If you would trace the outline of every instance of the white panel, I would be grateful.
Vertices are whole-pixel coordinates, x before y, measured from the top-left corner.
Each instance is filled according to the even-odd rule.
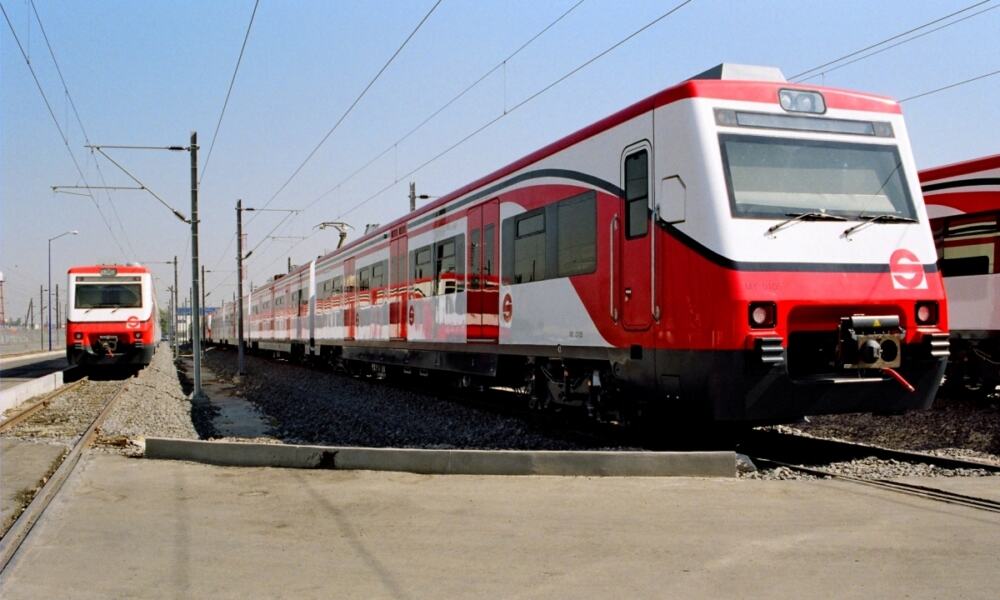
[[[948,302],[948,324],[950,330],[971,331],[1000,331],[1000,274],[944,278]]]
[[[511,322],[500,319],[500,344],[552,345],[599,347],[610,347],[609,343],[603,338],[591,320],[590,316],[569,280],[564,278],[501,287],[500,296],[502,300],[510,293],[513,308]]]

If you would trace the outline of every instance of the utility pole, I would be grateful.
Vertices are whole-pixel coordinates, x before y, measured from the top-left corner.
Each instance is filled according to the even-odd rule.
[[[60,313],[60,303],[59,284],[57,283],[55,287],[55,299],[56,321],[56,326],[57,332],[61,327],[62,320]]]
[[[237,288],[238,304],[237,308],[238,338],[238,376],[244,375],[245,371],[244,327],[243,286],[243,244],[242,221],[242,200],[238,199],[236,207],[237,225]]]
[[[415,182],[411,181],[409,184],[409,211],[411,212],[415,211],[416,207],[416,201]]]
[[[40,349],[44,351],[45,345],[44,339],[45,327],[43,322],[44,318],[44,286],[40,285],[39,308]]]
[[[191,161],[191,204],[192,260],[192,288],[193,346],[194,382],[193,399],[202,399],[204,395],[202,390],[201,371],[201,345],[199,291],[200,284],[199,277],[199,248],[198,229],[199,225],[198,206],[198,194],[197,159],[198,149],[196,132],[192,132],[189,149]]]

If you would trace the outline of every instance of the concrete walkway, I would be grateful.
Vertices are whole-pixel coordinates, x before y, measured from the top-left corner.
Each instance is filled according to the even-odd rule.
[[[47,597],[258,598],[746,598],[995,598],[1000,585],[1000,515],[829,481],[767,482],[729,479],[440,476],[352,471],[317,471],[224,467],[93,454],[88,456],[0,580],[0,593],[6,600]],[[966,493],[997,489],[999,478],[962,481]]]
[[[66,445],[27,441],[11,438],[0,438],[0,512],[0,534],[4,531],[3,527],[23,504],[22,492],[42,485],[42,479],[51,469],[55,461],[69,449]]]

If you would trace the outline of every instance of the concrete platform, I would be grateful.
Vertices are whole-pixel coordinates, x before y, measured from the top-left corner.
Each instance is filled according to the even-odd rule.
[[[22,490],[29,489],[39,485],[41,480],[49,470],[55,460],[69,449],[65,445],[29,442],[10,438],[0,438],[0,511],[0,532],[19,505],[17,497]]]
[[[47,597],[240,598],[805,598],[995,598],[1000,582],[1000,516],[831,481],[756,481],[731,479],[432,476],[391,473],[217,467],[190,463],[88,455],[0,579],[4,600]],[[996,484],[991,480],[975,480],[973,487]]]
[[[460,450],[338,447],[225,442],[156,438],[146,438],[145,453],[146,458],[185,460],[225,466],[234,466],[395,471],[425,474],[452,475],[475,474],[492,475],[625,476],[675,476],[736,477],[736,457],[734,452],[637,452]]]

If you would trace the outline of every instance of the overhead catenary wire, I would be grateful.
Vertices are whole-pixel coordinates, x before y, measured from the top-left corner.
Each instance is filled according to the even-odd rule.
[[[20,40],[9,16],[4,6],[0,2],[0,10],[3,14],[18,48],[28,67],[33,79],[53,122],[57,129],[76,170],[83,182],[89,186],[86,177],[70,146],[69,141],[55,114],[23,45]],[[113,240],[124,258],[128,256],[122,245],[97,201],[92,194],[88,194]]]
[[[70,108],[71,107],[82,134],[86,143],[90,145],[90,139],[69,89],[37,9],[34,0],[30,0],[30,4],[41,33],[61,83]],[[109,192],[105,191],[106,198],[133,258],[136,256],[136,252]],[[108,186],[99,164],[95,159],[94,164],[103,185]]]
[[[612,45],[577,66],[499,115],[488,121],[465,136],[461,139],[415,168],[348,209],[340,213],[337,220],[359,208],[395,186],[400,180],[404,180],[447,154],[473,137],[521,107],[537,98],[560,83],[619,47],[656,24],[669,17],[694,0],[684,0]],[[314,232],[288,249],[288,253],[296,247],[314,236],[318,231]],[[265,270],[283,257],[279,256],[265,266]]]
[[[811,78],[810,74],[816,72],[845,60],[866,52],[915,32],[953,17],[993,1],[994,0],[980,0],[963,8],[910,29],[855,51],[849,53],[791,76],[789,77],[789,81],[794,81],[806,78]]]
[[[437,0],[406,38],[372,78],[338,119],[286,180],[261,208],[267,207],[295,178],[337,129],[360,102],[374,84],[391,64],[420,29],[443,0]]]
[[[516,49],[498,62],[474,81],[459,92],[386,148],[374,156],[331,188],[322,193],[302,208],[302,212],[307,210],[324,198],[347,183],[389,152],[397,149],[399,144],[406,140],[440,114],[502,67],[562,20],[582,4],[586,0],[579,0],[524,42]],[[235,238],[231,238],[216,264],[217,268],[225,259]]]
[[[994,70],[994,71],[940,87],[913,95],[899,100],[900,103],[902,103],[934,94],[970,83],[1000,74],[1000,70]]]
[[[425,118],[418,124],[379,153],[339,182],[334,186],[321,194],[302,209],[307,210],[325,197],[351,180],[370,166],[376,161],[405,141],[415,133],[498,70],[504,67],[507,63],[573,11],[586,0],[579,0],[511,53]],[[397,182],[400,177],[396,177]]]
[[[837,64],[829,68],[815,73],[807,77],[797,80],[800,82],[807,81],[824,75],[872,57],[894,48],[901,46],[926,36],[994,10],[1000,8],[1000,3],[986,8],[982,10],[955,20],[881,48],[866,54],[861,55],[848,61]]]
[[[656,18],[650,21],[624,38],[595,55],[519,102],[501,114],[488,121],[461,139],[432,157],[391,183],[337,216],[337,221],[374,199],[402,180],[406,179],[449,153],[470,139],[567,79],[661,21],[675,13],[694,0],[684,0]]]
[[[397,57],[437,8],[443,0],[437,0],[428,11],[372,78],[311,151],[306,156],[292,173],[260,208],[265,208],[271,204],[301,171],[361,101],[370,89]],[[215,265],[216,269],[224,260],[235,240],[234,235],[229,240]],[[247,227],[255,220],[257,215],[252,215],[246,223]]]
[[[200,187],[208,167],[209,163],[228,104],[244,54],[251,30],[259,4],[260,0],[256,0],[254,5],[239,54],[229,85],[225,98],[209,147],[204,163],[202,166],[198,181]]]
[[[685,0],[647,23],[627,36],[586,61],[532,95],[510,108],[505,107],[503,112],[416,168],[401,176],[397,175],[393,181],[362,201],[337,216],[338,220],[389,190],[400,181],[409,177],[453,150],[492,125],[594,62],[693,1]],[[581,3],[578,2],[526,42],[477,81],[448,102],[445,106],[455,101],[491,73],[495,71],[576,8]],[[351,174],[348,179],[356,175],[378,158],[384,155],[400,141],[397,141],[360,169]],[[305,207],[307,209],[348,180],[346,179],[326,192]],[[419,126],[406,135],[408,136],[421,127],[440,111],[439,110]]]

